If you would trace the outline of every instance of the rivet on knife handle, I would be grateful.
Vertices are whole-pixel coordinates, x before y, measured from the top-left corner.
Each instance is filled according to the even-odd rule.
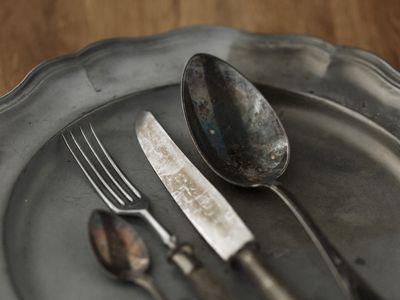
[[[242,266],[246,269],[251,278],[259,285],[266,299],[283,300],[295,299],[283,284],[278,284],[278,280],[259,263],[254,254],[250,252],[245,257],[241,257],[240,252],[245,250],[248,244],[254,241],[254,236],[227,201],[219,192],[201,173],[182,152],[172,140],[150,112],[142,112],[136,120],[136,132],[138,140],[147,158],[160,179],[177,204],[201,235],[223,260],[228,261],[238,256]],[[262,278],[258,278],[256,274],[260,274]],[[286,298],[279,297],[284,294]]]

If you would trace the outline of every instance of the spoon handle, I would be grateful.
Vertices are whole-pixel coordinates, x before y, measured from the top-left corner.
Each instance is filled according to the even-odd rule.
[[[201,299],[208,300],[235,300],[228,292],[224,287],[202,264],[195,256],[193,252],[193,248],[188,244],[181,244],[176,247],[171,253],[169,257],[172,262],[177,265],[184,275],[188,277],[199,295],[200,295]]]
[[[356,300],[383,300],[357,273],[346,261],[342,256],[329,241],[304,208],[291,193],[283,188],[281,184],[277,183],[276,184],[269,186],[283,201],[291,211],[305,230],[309,237],[317,248],[320,254],[325,261],[327,265],[339,286],[347,297],[347,299]]]
[[[289,289],[283,285],[276,275],[266,268],[262,264],[258,254],[257,253],[254,248],[255,247],[247,246],[235,255],[235,260],[239,265],[251,278],[258,286],[261,290],[266,299],[273,300],[294,300],[299,298],[294,297]]]
[[[151,295],[154,300],[165,300],[167,299],[159,289],[156,285],[151,277],[147,275],[141,275],[143,276],[136,277],[131,279],[132,282],[143,288]]]

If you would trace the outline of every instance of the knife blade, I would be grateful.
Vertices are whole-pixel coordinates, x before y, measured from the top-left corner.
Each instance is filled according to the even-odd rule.
[[[145,112],[137,122],[137,138],[147,158],[163,183],[178,205],[204,238],[224,260],[228,260],[242,248],[246,244],[254,240],[254,236],[228,203],[214,186],[208,181],[175,144],[150,112]]]
[[[224,261],[228,261],[232,259],[238,261],[240,266],[245,270],[261,289],[267,299],[291,300],[295,299],[291,294],[270,271],[263,267],[253,248],[247,246],[255,240],[252,233],[223,196],[191,162],[173,141],[151,113],[147,111],[140,113],[136,121],[136,136],[145,155],[160,179],[172,197],[193,225],[206,241]]]

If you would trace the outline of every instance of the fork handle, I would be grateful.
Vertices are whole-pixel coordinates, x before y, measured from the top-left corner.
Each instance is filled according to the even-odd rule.
[[[207,300],[232,300],[234,299],[225,288],[204,266],[194,255],[192,246],[188,244],[179,245],[170,253],[169,258],[182,272],[186,276],[190,279],[193,286],[202,299]]]

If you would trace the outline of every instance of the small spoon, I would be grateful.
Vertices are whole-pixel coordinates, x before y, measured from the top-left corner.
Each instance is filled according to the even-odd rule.
[[[131,225],[120,217],[107,211],[97,210],[91,214],[89,222],[89,228],[90,240],[95,253],[100,263],[111,273],[121,280],[131,282],[136,284],[147,290],[150,295],[156,300],[164,300],[166,299],[155,285],[151,277],[146,273],[150,264],[150,257],[146,246],[143,241]]]
[[[181,86],[183,110],[195,144],[201,155],[213,171],[228,182],[243,187],[264,187],[273,190],[287,206],[295,216],[319,251],[329,268],[339,286],[348,299],[356,300],[367,299],[381,299],[345,260],[329,241],[299,202],[275,180],[284,173],[288,165],[290,151],[288,138],[281,123],[270,104],[251,82],[229,64],[211,55],[205,54],[196,54],[188,61],[183,74]]]

